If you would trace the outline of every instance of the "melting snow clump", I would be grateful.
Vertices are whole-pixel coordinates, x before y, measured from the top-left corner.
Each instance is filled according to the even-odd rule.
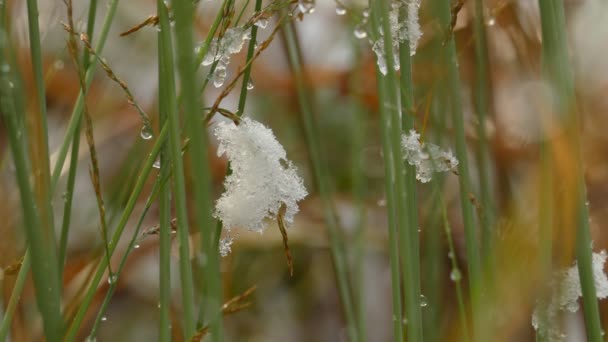
[[[230,56],[233,54],[239,53],[242,49],[246,40],[251,40],[251,35],[250,30],[242,27],[234,27],[227,29],[224,35],[221,39],[213,38],[210,43],[208,50],[201,64],[207,66],[217,62],[216,68],[212,76],[212,80],[215,87],[218,88],[224,84],[227,72],[226,73],[227,67],[230,61]]]
[[[560,341],[564,340],[566,336],[562,331],[558,323],[558,318],[560,311],[576,312],[579,308],[578,298],[582,296],[578,265],[576,264],[567,270],[557,271],[550,284],[551,288],[551,298],[546,302],[538,304],[533,313],[532,318],[532,324],[534,328],[541,336],[545,336],[551,341]],[[593,254],[592,262],[593,274],[596,290],[597,299],[603,299],[608,297],[608,278],[604,270],[604,265],[608,256],[605,250],[600,252]]]
[[[417,45],[422,33],[418,19],[421,0],[400,0],[391,2],[391,8],[389,14],[389,21],[391,32],[394,70],[399,70],[399,45],[404,42],[408,42],[410,50],[410,55],[414,55],[416,52]],[[388,71],[386,57],[384,51],[384,38],[381,26],[379,29],[380,36],[376,41],[372,41],[372,51],[376,54],[378,66],[381,73],[385,75]],[[405,22],[399,22],[399,11],[406,6],[407,17]]]
[[[286,207],[284,219],[287,225],[293,222],[294,215],[299,211],[297,203],[307,195],[302,179],[298,176],[296,168],[286,158],[286,153],[283,147],[276,139],[272,131],[258,122],[245,117],[238,126],[231,122],[220,122],[215,130],[215,135],[219,141],[217,155],[221,156],[225,154],[230,162],[232,173],[226,177],[224,184],[226,190],[217,201],[214,216],[222,221],[224,228],[228,231],[234,227],[242,227],[251,231],[262,232],[265,227],[264,218],[276,219],[282,204]],[[225,244],[224,251],[229,251],[229,244]]]
[[[407,134],[402,135],[402,147],[404,159],[411,165],[416,167],[416,177],[420,182],[425,183],[429,182],[432,178],[433,173],[438,172],[444,172],[454,170],[458,164],[458,160],[454,156],[451,151],[442,151],[438,146],[431,143],[420,143],[420,135],[413,129]]]

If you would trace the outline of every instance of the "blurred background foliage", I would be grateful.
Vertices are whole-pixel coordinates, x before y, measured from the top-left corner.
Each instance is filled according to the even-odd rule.
[[[220,261],[225,299],[237,295],[255,285],[250,307],[225,318],[227,341],[344,341],[346,336],[321,207],[315,188],[294,85],[282,40],[277,37],[252,67],[253,86],[244,113],[271,127],[304,178],[310,194],[303,204],[289,235],[291,249],[296,261],[292,278],[286,266],[280,232],[273,225],[262,234],[238,231],[232,253]],[[501,243],[496,247],[499,300],[488,313],[499,325],[495,341],[530,341],[535,338],[530,319],[539,285],[535,284],[537,229],[538,152],[544,115],[549,115],[553,94],[541,77],[541,33],[538,4],[533,0],[486,0],[485,25],[488,41],[491,109],[486,123],[487,139],[491,153],[490,170],[493,197],[499,214],[495,226]],[[374,59],[367,39],[356,39],[352,32],[359,19],[350,12],[338,17],[335,1],[317,0],[315,12],[304,16],[296,25],[308,78],[316,100],[314,109],[338,214],[348,248],[353,247],[360,211],[352,189],[358,171],[364,176],[364,253],[361,262],[364,271],[362,300],[368,341],[392,340],[388,239]],[[604,51],[608,43],[608,3],[594,0],[565,0],[567,28],[582,122],[582,149],[594,250],[607,248],[605,228],[608,214],[608,59]],[[465,265],[464,238],[455,175],[448,175],[439,185],[418,184],[419,198],[422,286],[428,304],[422,308],[429,340],[445,341],[458,340],[458,319],[454,282],[450,280],[451,264],[437,193],[443,194],[455,246],[455,258]],[[109,226],[115,226],[151,144],[140,138],[141,121],[135,109],[127,103],[121,89],[99,69],[87,97],[95,131],[101,179]],[[141,239],[129,258],[96,340],[101,341],[152,341],[157,339],[158,267],[158,236],[151,235]],[[155,119],[158,94],[156,28],[146,27],[123,38],[118,35],[156,12],[154,0],[121,1],[103,56],[116,74],[128,84],[139,104]],[[65,32],[59,23],[66,20],[63,2],[39,1],[52,164],[79,89],[78,77],[68,57]],[[432,16],[429,1],[421,1],[422,40],[413,61],[416,127],[428,140],[451,148],[452,130],[445,109],[435,103],[444,82],[433,42],[442,37]],[[68,298],[79,290],[102,246],[97,225],[97,207],[87,171],[88,149],[81,143],[66,270],[62,285]],[[6,126],[0,124],[0,266],[5,268],[16,263],[24,252],[24,242],[14,170],[7,146]],[[455,31],[467,141],[472,161],[479,142],[474,112],[476,76],[473,39],[472,2],[467,0],[458,14]],[[24,1],[8,1],[11,27],[26,92],[34,93],[29,54],[26,11]],[[29,280],[11,329],[14,342],[41,340],[42,330]],[[200,1],[195,19],[198,39],[204,39],[221,1]],[[221,193],[226,161],[216,156],[216,145],[211,136],[210,156],[215,198]],[[581,314],[567,314],[568,340],[579,341],[584,331]],[[100,286],[78,339],[86,337],[108,285]],[[78,31],[83,31],[88,2],[75,2],[74,17]],[[554,233],[558,248],[571,249],[574,236],[567,231]],[[15,278],[7,273],[2,280],[2,303],[7,303]],[[155,203],[144,221],[144,230],[156,226],[159,211]],[[245,51],[232,58],[228,78],[245,62]],[[142,196],[125,234],[130,237],[146,197]],[[179,279],[173,272],[174,312],[179,313]],[[236,91],[227,97],[222,107],[235,111],[239,97]],[[342,1],[345,5],[359,11],[368,6],[362,0]],[[208,86],[203,102],[212,104],[219,92]],[[479,193],[477,166],[471,163],[474,192]],[[608,326],[608,305],[600,302],[604,326]],[[56,228],[61,225],[62,205],[55,206]],[[112,263],[118,263],[127,242],[124,238]],[[266,30],[260,30],[259,42],[269,35],[273,21]],[[61,191],[55,191],[53,202],[60,205],[63,200]],[[57,187],[65,190],[67,166]],[[98,13],[100,23],[106,7],[101,3]],[[181,340],[180,329],[173,329],[175,340]],[[152,177],[143,193],[151,191]],[[171,269],[177,269],[177,251]],[[203,69],[198,77],[204,78],[208,69]]]

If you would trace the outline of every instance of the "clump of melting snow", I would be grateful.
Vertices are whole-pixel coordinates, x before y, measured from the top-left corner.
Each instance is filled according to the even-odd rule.
[[[444,172],[454,170],[458,164],[458,160],[454,156],[451,151],[442,151],[438,146],[431,143],[421,143],[419,134],[414,130],[410,130],[410,133],[402,135],[402,143],[403,157],[408,163],[416,168],[416,177],[420,182],[425,183],[429,182],[432,178],[433,173],[438,172]]]
[[[232,237],[231,236],[227,236],[223,238],[222,238],[219,243],[219,252],[222,257],[225,257],[231,253],[231,247],[234,241]]]
[[[272,131],[258,122],[245,117],[238,126],[231,122],[220,122],[215,130],[215,135],[219,142],[217,156],[226,155],[231,165],[232,173],[226,177],[224,184],[226,190],[217,201],[214,216],[222,221],[224,227],[227,231],[234,227],[242,227],[252,231],[262,232],[265,227],[264,222],[265,218],[276,219],[282,204],[286,207],[284,219],[287,225],[291,224],[295,214],[299,211],[297,202],[303,199],[307,194],[303,181],[298,175],[295,167],[286,158],[286,153],[283,147],[276,139]],[[224,251],[228,252],[231,242],[224,244]]]
[[[420,4],[421,0],[399,0],[391,2],[391,8],[389,12],[389,21],[391,32],[392,41],[393,63],[395,70],[399,70],[399,45],[407,41],[410,49],[410,55],[415,55],[418,42],[422,35],[422,32],[418,21]],[[382,28],[379,29],[380,36],[376,41],[372,41],[372,51],[376,54],[378,66],[381,73],[385,75],[388,71],[386,58],[384,50],[384,36]],[[406,8],[407,16],[405,23],[399,20],[399,13],[404,6]]]
[[[578,311],[579,307],[578,299],[582,296],[578,265],[576,264],[567,270],[557,271],[551,282],[551,297],[548,302],[538,304],[533,313],[532,318],[532,325],[539,335],[545,336],[551,341],[562,341],[566,336],[561,330],[557,321],[559,313],[565,311],[574,312]],[[605,250],[598,253],[593,253],[592,264],[596,293],[598,299],[603,299],[608,297],[608,277],[604,271],[604,265],[608,256]]]
[[[251,35],[250,30],[242,27],[233,27],[228,29],[220,39],[214,37],[211,41],[207,52],[201,64],[207,66],[217,62],[215,70],[212,76],[212,80],[215,87],[218,88],[224,84],[227,73],[227,67],[230,62],[230,56],[241,51],[246,41],[251,39]]]

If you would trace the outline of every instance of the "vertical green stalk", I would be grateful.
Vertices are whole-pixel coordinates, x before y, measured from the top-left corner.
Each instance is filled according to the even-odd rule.
[[[128,220],[135,207],[137,200],[143,189],[154,162],[168,134],[169,130],[168,125],[164,125],[155,143],[138,176],[132,191],[121,215],[121,216],[108,247],[110,256],[114,252],[125,228]],[[88,309],[95,294],[97,292],[98,286],[106,270],[107,264],[107,258],[102,257],[97,265],[97,269],[93,278],[90,283],[79,308],[71,323],[64,340],[68,342],[74,341]]]
[[[0,63],[3,73],[0,77],[0,108],[7,126],[7,131],[9,142],[15,165],[17,182],[19,188],[25,229],[29,250],[31,254],[34,284],[38,306],[43,318],[44,329],[47,340],[58,341],[62,337],[63,324],[60,312],[60,298],[57,260],[50,247],[50,243],[41,232],[42,228],[39,215],[36,209],[36,204],[29,181],[30,173],[27,160],[27,153],[24,149],[24,144],[21,137],[24,133],[24,129],[18,122],[18,112],[14,102],[16,96],[14,84],[10,76],[10,66],[5,60],[6,46],[1,46]],[[19,112],[23,113],[20,108]]]
[[[248,44],[247,59],[248,65],[243,75],[238,107],[236,114],[239,116],[242,116],[247,98],[248,84],[250,80],[251,70],[251,64],[248,63],[252,59],[255,52],[255,48],[257,37],[258,27],[254,24],[251,29],[251,38]],[[262,9],[262,0],[256,0],[255,7],[255,11],[258,12]]]
[[[207,139],[207,132],[205,126],[201,124],[202,119],[198,95],[199,88],[195,73],[196,69],[193,42],[193,19],[194,7],[192,1],[180,1],[173,4],[174,9],[177,63],[181,87],[186,131],[191,143],[187,153],[190,157],[192,168],[196,226],[200,229],[202,250],[199,256],[203,262],[203,273],[205,280],[203,302],[212,340],[217,341],[223,340],[222,319],[221,309],[222,301],[221,274],[219,268],[219,255],[215,241],[219,238],[216,234],[212,217],[211,180],[208,162]],[[191,337],[194,331],[187,330],[186,336]]]
[[[389,259],[391,275],[393,334],[395,341],[403,341],[405,336],[403,332],[404,328],[404,322],[402,309],[403,303],[401,291],[401,273],[399,251],[399,242],[397,233],[398,227],[395,200],[395,189],[389,176],[392,172],[392,156],[390,134],[386,129],[386,125],[382,124],[381,129],[382,142],[384,161],[386,198],[388,215],[388,227]],[[376,76],[378,87],[378,95],[380,103],[386,103],[386,84],[379,70],[377,68]],[[384,105],[380,109],[384,117]]]
[[[560,115],[561,126],[565,131],[568,140],[573,152],[573,171],[576,178],[576,186],[574,199],[576,216],[576,254],[583,297],[583,304],[587,336],[588,341],[599,341],[603,340],[592,265],[592,245],[586,201],[586,192],[580,150],[579,125],[576,110],[577,106],[575,97],[573,77],[568,57],[566,27],[563,3],[549,0],[539,0],[543,45],[543,65],[547,80],[551,82],[557,98],[557,111]]]
[[[351,94],[353,94],[353,111],[351,141],[352,147],[351,152],[352,188],[354,203],[357,213],[357,221],[356,228],[354,232],[352,253],[353,290],[354,305],[356,306],[356,315],[358,334],[361,341],[366,341],[365,304],[365,289],[364,285],[365,275],[365,258],[366,254],[365,243],[366,219],[366,207],[365,203],[366,191],[365,176],[363,171],[364,167],[364,152],[366,131],[365,127],[366,119],[364,107],[361,99],[357,92],[358,85],[362,83],[362,62],[358,39],[353,36],[353,51],[357,59],[354,65],[353,73],[350,83]]]
[[[456,154],[459,161],[458,165],[460,198],[465,235],[467,260],[469,272],[469,281],[471,304],[473,315],[473,335],[475,339],[480,328],[478,311],[480,307],[481,278],[480,257],[473,208],[469,198],[471,191],[467,151],[464,129],[464,120],[462,110],[458,64],[455,42],[451,28],[451,2],[447,0],[442,0],[439,9],[439,19],[441,27],[447,32],[444,60],[443,64],[446,69],[448,95],[451,106],[449,110],[452,116],[452,124],[454,129]]]
[[[71,114],[67,129],[63,140],[58,152],[56,162],[54,166],[50,184],[51,189],[55,189],[55,186],[61,174],[70,144],[82,117],[84,107],[85,93],[81,90],[78,95],[74,108]],[[95,51],[101,55],[112,23],[114,18],[119,0],[110,0],[105,18],[103,23],[101,32]],[[86,69],[85,78],[85,88],[88,90],[95,74],[94,69],[98,62],[94,57]]]
[[[389,166],[385,175],[388,179],[387,186],[395,189],[393,203],[387,198],[389,207],[393,206],[396,217],[396,228],[399,238],[399,252],[401,257],[406,319],[408,323],[407,335],[409,341],[421,341],[423,337],[421,307],[419,256],[417,218],[417,207],[415,201],[415,174],[412,168],[406,170],[403,159],[401,147],[402,127],[413,128],[413,119],[402,112],[401,95],[403,93],[403,104],[409,112],[413,106],[413,97],[411,81],[411,62],[409,58],[409,48],[402,44],[404,49],[400,55],[400,61],[403,65],[401,88],[396,73],[393,46],[393,40],[389,17],[389,2],[376,1],[370,4],[377,20],[373,28],[376,32],[375,36],[379,37],[381,30],[384,42],[383,50],[387,69],[387,74],[378,80],[386,85],[383,89],[385,94],[380,107],[384,129],[383,135],[389,136],[383,138],[383,144],[386,151],[384,157]]]
[[[38,11],[37,0],[27,0],[28,23],[31,59],[36,91],[36,96],[38,107],[37,115],[32,122],[32,127],[35,131],[30,133],[30,137],[33,139],[30,147],[33,151],[31,163],[35,184],[34,192],[38,208],[40,214],[41,232],[45,237],[45,243],[48,244],[49,257],[56,260],[56,250],[53,215],[51,200],[50,171],[49,162],[47,119],[46,100],[39,27],[38,18]]]
[[[179,243],[179,254],[180,274],[182,293],[183,319],[183,331],[187,340],[195,333],[194,314],[194,295],[192,271],[190,262],[189,239],[189,229],[187,209],[185,180],[183,160],[181,154],[181,143],[180,124],[175,86],[174,75],[171,32],[169,28],[169,18],[167,10],[163,3],[159,0],[157,4],[160,26],[159,41],[163,43],[158,46],[163,48],[159,52],[159,67],[163,67],[159,72],[164,78],[164,85],[163,89],[166,96],[163,105],[168,112],[169,139],[171,162],[174,179],[174,195]]]
[[[356,325],[356,321],[351,290],[349,284],[345,254],[338,223],[332,201],[329,180],[326,167],[322,163],[321,149],[318,130],[313,112],[313,99],[307,88],[304,71],[302,67],[303,63],[293,22],[289,21],[284,24],[283,29],[285,46],[287,51],[290,66],[296,87],[298,102],[304,123],[306,138],[311,156],[313,172],[319,194],[321,199],[330,242],[331,253],[337,281],[338,288],[343,307],[347,328],[347,333],[350,341],[355,342],[359,340]]]
[[[66,258],[67,244],[72,210],[73,197],[78,161],[81,124],[79,119],[72,138],[72,144],[71,148],[70,161],[66,190],[64,194],[64,209],[60,237],[58,258],[59,264],[59,278],[62,279]],[[92,42],[94,32],[97,4],[97,0],[90,0],[87,25],[87,35]],[[84,49],[83,53],[82,68],[78,68],[78,72],[84,72],[88,67],[90,63],[88,50]],[[52,194],[55,189],[51,187]],[[78,75],[83,78],[85,75]]]
[[[171,193],[169,184],[160,184],[160,237],[159,248],[160,260],[159,265],[160,271],[159,300],[160,308],[159,331],[159,340],[163,342],[171,342],[171,321],[170,317],[171,299],[171,273],[170,268],[171,230],[170,226],[171,214]],[[174,79],[171,54],[172,54],[172,47],[170,39],[170,30],[167,15],[162,0],[157,0],[157,12],[159,16],[159,24],[161,29],[158,33],[158,45],[159,93],[159,120],[161,127],[168,119],[168,113],[175,109],[171,107],[171,98],[175,97],[174,89],[168,86]],[[161,165],[159,177],[162,179],[170,175],[170,158],[171,154],[170,147],[165,143],[162,148],[160,158]]]
[[[448,220],[446,206],[442,198],[440,199],[442,212],[442,219],[448,245],[448,249],[450,254],[451,268],[450,279],[455,282],[459,316],[461,321],[462,331],[464,341],[470,341],[470,336],[468,330],[468,326],[463,293],[462,286],[462,273],[459,267],[454,247],[451,228]]]
[[[484,19],[484,9],[482,0],[475,0],[474,21],[475,60],[476,68],[475,97],[475,103],[477,119],[477,136],[478,140],[477,153],[477,164],[479,172],[480,191],[480,195],[482,209],[480,222],[481,226],[481,254],[485,257],[490,257],[491,246],[493,239],[493,231],[492,226],[494,221],[495,211],[494,203],[491,193],[490,172],[489,167],[491,161],[486,129],[485,130],[486,118],[490,111],[490,94],[489,61],[486,35]],[[492,270],[492,265],[487,269]]]
[[[405,170],[405,184],[402,193],[401,208],[406,207],[407,211],[405,225],[400,230],[400,235],[407,234],[407,239],[402,237],[400,241],[406,241],[407,245],[401,244],[401,250],[403,254],[404,264],[408,263],[409,273],[403,275],[405,284],[412,287],[409,294],[406,298],[406,310],[408,321],[410,316],[417,317],[417,321],[410,322],[420,331],[414,331],[410,328],[408,335],[410,340],[422,340],[422,316],[420,303],[421,289],[419,233],[415,167],[406,163],[402,163]],[[412,64],[409,43],[407,39],[399,45],[400,80],[401,108],[401,120],[400,124],[403,131],[407,131],[414,128],[414,122],[415,108],[412,75]],[[408,13],[403,5],[399,15],[402,21],[407,20]],[[387,47],[387,40],[385,40],[385,53],[388,53]],[[388,19],[383,29],[389,28]],[[402,131],[399,130],[399,144]]]

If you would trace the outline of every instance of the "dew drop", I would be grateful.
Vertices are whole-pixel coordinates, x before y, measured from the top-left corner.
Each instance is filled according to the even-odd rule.
[[[259,28],[264,29],[266,28],[269,22],[270,21],[266,18],[260,18],[253,24]]]
[[[151,129],[148,125],[144,124],[140,132],[140,135],[143,140],[148,140],[152,138],[153,137],[153,133]]]
[[[423,295],[421,293],[420,298],[420,306],[422,307],[426,307],[428,304],[427,298]]]
[[[359,39],[362,39],[367,37],[367,33],[363,25],[360,24],[355,28],[354,33],[355,37]]]
[[[338,3],[336,7],[336,14],[341,16],[346,14],[347,10],[346,9],[342,4]]]
[[[493,17],[489,18],[487,21],[487,25],[490,26],[494,26],[496,22],[496,19]]]
[[[140,245],[138,244],[136,244],[132,247],[135,249],[139,249],[140,247]]]
[[[298,10],[303,14],[310,14],[314,13],[315,9],[316,9],[315,6],[313,2],[299,1],[298,6]]]
[[[461,280],[462,278],[462,274],[460,270],[456,268],[455,268],[451,271],[450,275],[450,279],[455,282],[457,282]]]
[[[159,169],[160,169],[161,165],[160,159],[157,158],[154,162],[153,165],[154,168]]]
[[[102,323],[103,322],[107,321],[107,317],[105,316],[104,315],[101,319]]]
[[[362,11],[362,15],[364,18],[368,18],[370,13],[370,11],[367,7],[367,9],[365,9]]]
[[[112,285],[113,284],[117,282],[118,278],[119,277],[115,274],[113,274],[108,277],[108,284]]]

